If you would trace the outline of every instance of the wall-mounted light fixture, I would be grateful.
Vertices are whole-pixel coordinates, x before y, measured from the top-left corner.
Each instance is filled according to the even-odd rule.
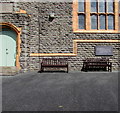
[[[49,18],[55,18],[55,13],[50,13],[49,16]]]
[[[55,13],[49,13],[49,21],[52,22],[55,17]]]

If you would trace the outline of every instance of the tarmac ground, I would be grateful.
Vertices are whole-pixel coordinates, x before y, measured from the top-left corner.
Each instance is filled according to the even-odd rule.
[[[29,73],[20,74],[13,76],[2,76],[2,110],[5,111],[118,111],[118,72],[71,72],[67,73],[59,72],[46,72],[42,73],[34,72],[27,72]]]

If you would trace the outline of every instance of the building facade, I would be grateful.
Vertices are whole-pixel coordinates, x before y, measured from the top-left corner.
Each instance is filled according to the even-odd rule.
[[[69,66],[69,71],[81,71],[83,64],[83,59],[88,58],[100,58],[102,57],[109,58],[112,63],[112,67],[113,71],[118,71],[120,64],[119,60],[120,44],[120,10],[119,12],[120,5],[118,0],[105,0],[92,0],[94,1],[86,0],[73,0],[75,1],[59,2],[35,2],[37,1],[31,2],[6,2],[4,1],[0,3],[2,7],[0,15],[0,41],[2,49],[0,51],[2,61],[1,59],[0,67],[4,68],[9,67],[15,67],[22,72],[40,70],[40,63],[43,58],[49,58],[53,57],[60,58],[68,58]],[[101,47],[108,47],[107,51],[112,51],[108,53],[104,52],[102,54],[103,48],[100,55],[97,56],[96,49]]]

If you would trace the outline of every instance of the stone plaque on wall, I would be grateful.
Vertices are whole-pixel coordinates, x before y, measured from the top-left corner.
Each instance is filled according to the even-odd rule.
[[[5,2],[7,3],[3,2],[1,3],[0,4],[0,13],[12,13],[13,11],[13,3],[11,3],[7,2],[9,3]]]
[[[104,56],[107,55],[105,56],[109,55],[113,55],[113,47],[111,46],[96,46],[95,49],[95,55],[99,55],[102,56],[102,55]]]

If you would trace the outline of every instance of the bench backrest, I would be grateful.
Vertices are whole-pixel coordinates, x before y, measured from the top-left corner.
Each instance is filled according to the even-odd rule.
[[[42,61],[42,65],[67,65],[68,63],[68,59],[66,58],[43,58]]]
[[[99,63],[100,62],[104,62],[109,63],[109,59],[107,58],[88,58],[83,61],[85,62],[95,62]]]

